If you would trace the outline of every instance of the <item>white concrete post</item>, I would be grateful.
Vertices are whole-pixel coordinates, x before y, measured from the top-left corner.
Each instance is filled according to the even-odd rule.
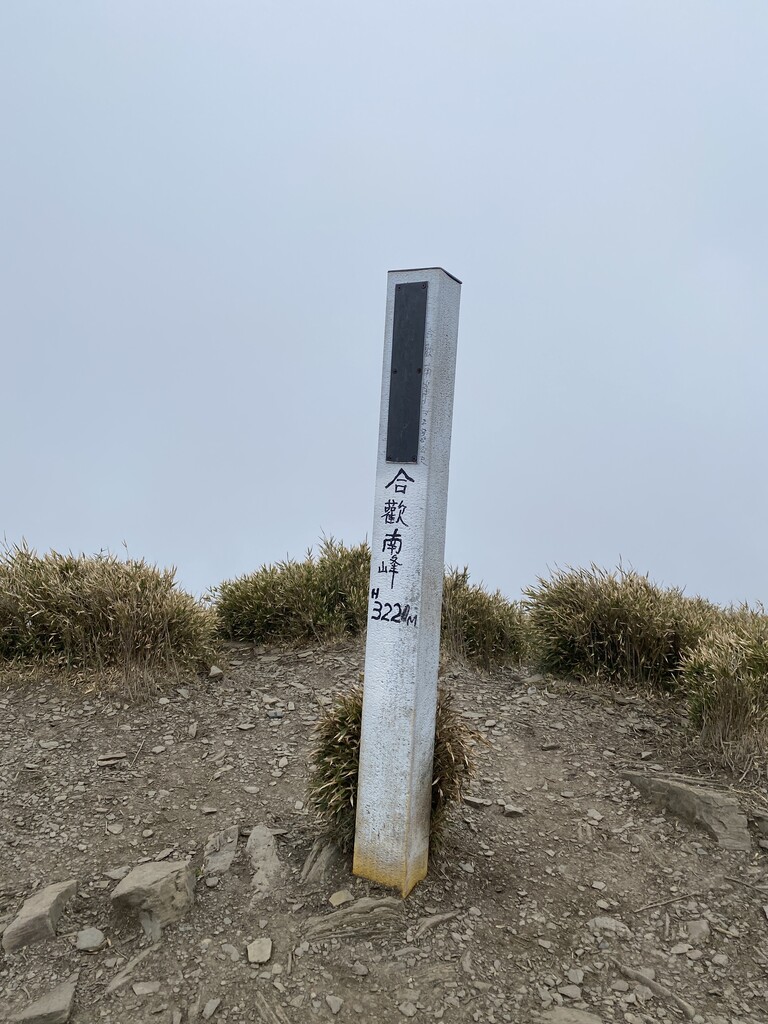
[[[353,872],[357,875],[399,889],[404,897],[427,873],[448,482],[457,341],[461,283],[441,268],[389,272],[388,283],[379,441],[376,479],[356,829]]]

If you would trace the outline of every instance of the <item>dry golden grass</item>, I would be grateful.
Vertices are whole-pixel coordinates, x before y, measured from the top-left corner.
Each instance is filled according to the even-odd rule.
[[[768,750],[768,619],[761,609],[742,608],[724,613],[721,623],[710,631],[683,659],[681,677],[688,701],[692,723],[699,730],[701,745],[715,749],[731,763],[741,765],[754,756],[765,757]]]
[[[522,663],[529,656],[529,633],[527,616],[519,603],[509,601],[498,591],[490,593],[480,585],[470,584],[468,568],[462,570],[454,569],[447,572],[444,580],[441,633],[441,645],[446,656],[476,662],[486,669],[505,663]]]
[[[326,710],[316,728],[316,742],[310,758],[308,801],[317,813],[323,830],[344,852],[350,851],[354,844],[363,691],[359,686],[350,691],[339,694]],[[439,848],[450,806],[460,800],[464,785],[471,776],[473,768],[469,753],[470,733],[454,709],[450,692],[442,688],[438,694],[434,751],[430,840],[431,853]]]
[[[221,584],[212,593],[223,637],[265,644],[291,645],[336,640],[366,633],[371,549],[364,543],[350,548],[332,539],[323,540],[317,557],[310,550],[303,562],[289,560],[261,567],[257,572]],[[490,594],[480,586],[470,584],[468,571],[450,570],[445,577],[442,612],[442,642],[444,655],[476,662],[486,667],[507,662],[519,662],[525,657],[527,640],[526,619],[520,605],[506,600],[500,593]]]
[[[599,678],[618,683],[638,683],[667,689],[676,685],[683,655],[694,647],[721,618],[723,611],[704,599],[687,597],[677,588],[663,589],[633,570],[620,569],[608,572],[593,565],[588,569],[557,570],[549,580],[539,579],[538,585],[525,591],[530,615],[531,639],[534,657],[541,669],[564,678]]]
[[[216,623],[213,614],[176,586],[174,569],[159,569],[141,560],[123,561],[108,553],[94,556],[49,553],[41,557],[24,545],[3,549],[0,555],[0,666],[18,669],[21,675],[44,671],[57,671],[73,677],[98,675],[104,681],[121,680],[129,692],[138,694],[170,674],[201,667],[213,656]]]
[[[331,538],[323,540],[317,557],[310,551],[303,562],[290,560],[263,566],[256,572],[220,584],[212,593],[221,632],[228,639],[252,641],[261,644],[297,644],[340,639],[346,636],[356,636],[365,630],[370,551],[366,543],[349,548]]]
[[[207,607],[177,587],[174,571],[104,553],[91,557],[53,552],[41,556],[24,545],[0,549],[0,676],[32,680],[52,673],[81,685],[116,684],[127,696],[140,697],[170,677],[211,664],[218,636],[267,644],[303,644],[362,635],[366,627],[370,551],[366,543],[349,548],[331,538],[323,541],[318,555],[269,566],[213,589]],[[616,685],[635,684],[666,690],[677,689],[686,698],[702,744],[736,761],[765,754],[768,738],[768,619],[761,608],[721,608],[674,588],[664,589],[633,570],[591,568],[559,570],[527,591],[522,605],[470,583],[468,570],[449,570],[445,576],[442,613],[442,659],[461,658],[488,668],[509,662],[533,662],[542,670],[562,678],[601,679]],[[336,765],[351,772],[359,735],[359,694],[340,699],[326,723],[338,744]],[[351,743],[350,752],[342,759],[338,751]],[[342,778],[335,778],[334,789],[343,792]]]

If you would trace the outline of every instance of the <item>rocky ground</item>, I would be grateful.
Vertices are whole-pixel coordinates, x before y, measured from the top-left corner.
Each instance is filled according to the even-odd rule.
[[[474,750],[479,771],[429,877],[405,900],[351,875],[347,864],[315,846],[316,826],[304,802],[312,726],[334,691],[358,679],[363,665],[361,647],[279,654],[233,646],[221,677],[176,685],[144,706],[128,706],[96,691],[64,694],[52,684],[0,691],[0,1016],[10,1020],[176,1024],[198,1020],[292,1024],[309,1020],[546,1022],[558,1024],[692,1020],[709,1024],[759,1024],[768,1020],[768,851],[765,789],[722,775],[697,778],[685,757],[681,719],[668,705],[514,673],[448,672],[460,707],[480,736]]]

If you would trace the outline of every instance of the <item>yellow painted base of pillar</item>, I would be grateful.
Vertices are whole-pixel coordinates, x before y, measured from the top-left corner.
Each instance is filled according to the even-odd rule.
[[[428,868],[428,851],[409,864],[402,864],[388,863],[382,860],[379,850],[379,856],[371,856],[356,848],[353,861],[353,875],[392,888],[400,892],[403,898],[407,897],[417,883],[426,877]]]

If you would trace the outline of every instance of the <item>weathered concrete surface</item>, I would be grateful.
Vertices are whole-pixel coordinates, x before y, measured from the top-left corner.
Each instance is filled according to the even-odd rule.
[[[3,948],[8,954],[26,946],[55,937],[57,924],[65,905],[77,892],[77,881],[72,879],[67,881],[50,885],[27,899],[14,919],[3,933],[2,942]]]
[[[642,793],[648,796],[677,816],[692,824],[700,826],[714,838],[722,848],[750,853],[752,845],[746,816],[735,799],[721,792],[689,785],[668,778],[652,776],[626,770],[621,776],[629,781]]]
[[[371,541],[371,562],[353,873],[406,894],[427,874],[430,829],[447,501],[461,282],[438,267],[391,271],[388,280],[378,448]],[[404,400],[399,383],[418,378],[419,408]],[[403,446],[408,422],[417,425],[417,436]],[[411,356],[398,355],[401,345],[411,346]],[[409,358],[418,358],[419,367],[406,370]],[[416,310],[423,299],[423,325]],[[389,424],[390,395],[396,396]]]

